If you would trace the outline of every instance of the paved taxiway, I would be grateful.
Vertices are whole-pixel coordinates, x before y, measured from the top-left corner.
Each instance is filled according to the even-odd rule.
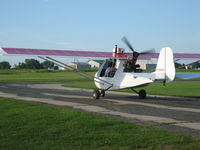
[[[65,88],[60,85],[64,83],[0,83],[0,97],[7,97],[27,101],[32,101],[41,103],[76,109],[78,110],[101,114],[107,116],[123,120],[140,124],[150,125],[158,128],[165,129],[179,133],[184,133],[182,134],[198,137],[200,137],[200,99],[182,98],[165,97],[149,96],[144,100],[138,99],[138,97],[132,93],[106,92],[106,97],[97,100],[93,100],[91,94],[92,96],[92,90],[81,89]]]

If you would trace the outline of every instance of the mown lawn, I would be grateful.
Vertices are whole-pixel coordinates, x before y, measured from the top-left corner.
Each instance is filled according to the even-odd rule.
[[[70,71],[64,71],[56,70],[58,71],[40,70],[30,70],[27,69],[23,70],[0,70],[0,82],[58,82],[79,81],[89,81],[89,79],[85,78]],[[177,81],[170,83],[165,86],[162,85],[162,83],[154,83],[144,88],[147,92],[148,94],[163,95],[175,96],[190,97],[200,97],[200,79],[199,79],[195,81]],[[78,84],[70,84],[64,85],[70,87],[91,88],[93,89],[97,87],[95,87],[94,83],[80,83]],[[88,74],[94,75],[96,70],[86,70]],[[193,70],[178,70],[178,72],[184,71],[188,71],[189,72]],[[133,91],[127,90],[121,90],[124,91],[132,92]],[[194,71],[199,72],[199,69]]]
[[[175,81],[170,83],[169,83],[165,85],[164,87],[162,83],[153,83],[144,88],[147,92],[147,93],[155,95],[165,95],[172,96],[189,97],[200,98],[200,81]]]
[[[70,71],[64,71],[60,70],[54,71],[42,69],[41,70],[25,69],[26,70],[20,69],[22,70],[0,70],[0,82],[57,82],[74,81],[88,81],[88,79],[74,73]],[[88,73],[93,75],[95,73],[93,72],[88,72]]]
[[[0,149],[5,150],[69,150],[74,149],[81,150],[105,149],[114,150],[118,149],[125,150],[129,149],[152,150],[195,150],[200,149],[200,139],[185,136],[145,126],[136,125],[134,124],[112,119],[98,115],[91,114],[58,107],[50,106],[27,102],[18,101],[4,98],[0,98]]]
[[[141,88],[136,88],[136,90],[145,89],[147,93],[147,94],[158,95],[176,96],[183,97],[191,97],[200,98],[200,81],[175,81],[170,83],[169,83],[164,86],[163,85],[162,83],[153,83],[145,87]],[[85,88],[94,89],[96,88],[93,82],[85,82],[83,83],[78,83],[68,84],[62,85],[66,87],[81,88]],[[127,92],[134,92],[131,90],[118,90],[116,91]]]
[[[39,69],[18,69],[20,70],[15,69],[11,69],[9,70],[0,70],[0,82],[56,82],[75,81],[89,81],[89,79],[83,77],[70,71],[64,70],[57,70],[51,71],[53,70]],[[179,69],[178,72],[200,72],[200,70],[191,70]],[[83,70],[92,75],[94,75],[97,70],[87,69],[88,70]],[[198,80],[200,80],[199,78]]]

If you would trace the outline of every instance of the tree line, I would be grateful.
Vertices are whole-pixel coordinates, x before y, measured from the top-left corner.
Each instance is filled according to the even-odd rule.
[[[16,66],[15,64],[13,68],[18,69],[56,69],[54,70],[58,69],[58,65],[57,67],[53,62],[47,61],[45,61],[41,63],[38,60],[34,59],[25,59],[25,61],[23,62],[19,62]],[[11,66],[9,62],[7,61],[3,61],[1,62],[0,63],[0,69],[11,69]]]

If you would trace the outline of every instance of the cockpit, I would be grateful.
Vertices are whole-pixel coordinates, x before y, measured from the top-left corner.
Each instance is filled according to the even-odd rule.
[[[116,65],[116,59],[109,59],[105,60],[101,67],[100,72],[100,77],[108,77],[113,78],[117,70]]]

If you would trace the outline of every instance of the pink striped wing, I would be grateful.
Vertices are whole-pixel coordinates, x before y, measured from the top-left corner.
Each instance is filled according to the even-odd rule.
[[[36,49],[18,48],[2,48],[3,51],[10,55],[33,55],[42,56],[40,55],[47,56],[65,56],[82,57],[94,57],[107,58],[111,58],[113,57],[113,53],[111,52],[106,52],[88,51],[83,51],[65,50],[60,50],[42,49]],[[191,53],[174,53],[174,58],[200,58],[200,54],[198,53],[193,54]],[[139,59],[143,59],[158,58],[159,53],[152,53],[150,54],[143,54],[139,55]],[[130,53],[126,53],[125,57],[133,55]]]

